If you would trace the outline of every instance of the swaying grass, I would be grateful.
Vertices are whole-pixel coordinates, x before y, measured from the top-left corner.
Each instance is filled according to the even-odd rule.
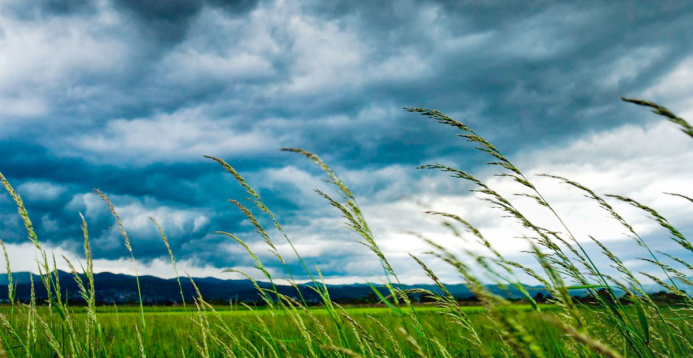
[[[372,232],[352,192],[336,173],[316,155],[295,147],[282,150],[303,155],[322,169],[335,194],[315,191],[341,213],[350,228],[379,261],[388,294],[372,289],[386,308],[348,309],[333,302],[318,267],[310,269],[277,219],[250,184],[232,166],[220,158],[206,157],[220,164],[250,196],[251,208],[235,200],[229,201],[247,217],[285,272],[281,277],[273,277],[265,264],[242,239],[230,232],[217,232],[243,247],[272,288],[263,288],[246,273],[267,306],[261,309],[248,306],[243,310],[230,310],[207,303],[190,277],[197,294],[193,302],[185,303],[180,276],[164,230],[152,219],[168,252],[185,307],[179,311],[160,311],[144,308],[135,258],[128,234],[107,194],[97,191],[112,213],[135,269],[140,306],[134,311],[128,307],[97,308],[93,266],[87,221],[82,217],[85,265],[76,266],[66,258],[86,307],[69,307],[61,289],[56,260],[43,249],[19,194],[0,173],[0,181],[15,203],[30,240],[41,254],[37,269],[47,293],[47,305],[37,305],[32,284],[32,298],[28,304],[18,302],[5,244],[0,240],[7,266],[9,306],[0,308],[2,354],[11,357],[173,357],[238,357],[257,356],[280,357],[298,356],[311,357],[577,357],[681,357],[693,355],[692,299],[685,293],[693,266],[676,253],[693,253],[693,244],[656,210],[633,199],[617,195],[601,195],[573,180],[551,175],[544,175],[581,191],[624,228],[656,271],[633,272],[606,244],[590,237],[604,255],[597,261],[531,180],[493,145],[464,124],[432,109],[410,108],[406,110],[420,114],[456,129],[458,134],[493,159],[489,164],[499,168],[499,174],[519,183],[525,192],[517,194],[532,199],[563,226],[560,233],[540,226],[526,216],[505,196],[464,170],[437,163],[421,168],[442,171],[469,183],[498,210],[527,229],[530,250],[526,254],[537,263],[531,267],[506,258],[469,222],[454,213],[429,211],[425,214],[440,217],[458,238],[473,237],[462,257],[436,242],[435,238],[419,237],[431,246],[431,256],[448,264],[480,301],[481,307],[463,307],[422,257],[410,255],[442,293],[420,289],[406,290]],[[655,252],[606,199],[626,203],[644,212],[670,234],[670,239],[681,248],[675,252]],[[320,309],[309,308],[295,278],[257,214],[267,218],[292,249],[312,289],[323,301]],[[650,278],[683,302],[670,308],[657,305],[646,293],[641,278]],[[666,108],[645,100],[623,99],[655,110],[693,138],[693,127]],[[541,283],[551,294],[550,305],[539,304],[519,279],[528,276]],[[529,304],[525,306],[516,305],[488,290],[487,282],[518,290]],[[296,289],[297,300],[282,293],[273,284],[278,279],[288,280]],[[575,289],[587,290],[593,297],[594,304],[579,303],[570,294]],[[412,294],[424,294],[432,300],[432,306],[415,305],[410,298]],[[618,274],[612,275],[594,263],[606,258]],[[670,194],[693,202],[688,196],[675,193]]]

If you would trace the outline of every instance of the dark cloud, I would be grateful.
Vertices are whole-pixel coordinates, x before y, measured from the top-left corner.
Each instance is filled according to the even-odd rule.
[[[114,0],[115,6],[120,9],[129,13],[133,14],[143,30],[150,32],[151,40],[155,42],[170,43],[176,43],[180,41],[185,37],[191,20],[201,10],[204,5],[204,1],[175,0],[171,1],[165,1],[147,0],[143,1],[133,0]]]
[[[5,8],[7,10],[15,16],[22,19],[43,19],[55,16],[72,16],[83,15],[91,13],[95,10],[93,0],[29,0],[27,1],[9,1]]]
[[[616,2],[609,5],[593,2],[558,4],[546,1],[505,3],[501,6],[492,2],[429,2],[440,6],[435,13],[435,23],[428,22],[410,9],[421,5],[382,2],[365,7],[358,3],[346,1],[317,5],[322,14],[339,19],[351,15],[354,30],[362,33],[364,41],[378,47],[378,54],[387,56],[409,46],[423,58],[432,57],[438,70],[429,76],[401,88],[378,86],[379,93],[407,104],[433,107],[450,112],[460,111],[466,108],[479,109],[469,121],[494,123],[501,133],[527,132],[531,141],[538,137],[552,137],[584,130],[604,128],[633,118],[621,111],[617,101],[618,96],[643,90],[687,56],[691,35],[682,29],[693,19],[690,4],[675,1],[659,5],[656,11],[630,2]],[[610,65],[626,56],[638,57],[637,50],[650,46],[662,52],[652,63],[638,70],[638,76],[623,79],[606,89],[596,81],[623,69]],[[470,35],[486,35],[490,38],[481,45],[460,49],[450,49],[430,37],[432,33],[440,36],[440,30],[450,40],[461,40]],[[585,121],[582,109],[608,106],[608,121]]]
[[[238,16],[243,15],[255,8],[259,2],[259,0],[208,0],[208,3],[211,5],[220,7],[225,10],[229,12],[230,14]]]
[[[115,6],[121,10],[134,15],[143,30],[151,36],[151,41],[167,44],[176,44],[185,38],[191,22],[203,8],[207,4],[223,9],[231,16],[241,16],[252,10],[258,4],[258,0],[169,0],[165,1],[147,0],[142,1],[136,0],[114,0]]]

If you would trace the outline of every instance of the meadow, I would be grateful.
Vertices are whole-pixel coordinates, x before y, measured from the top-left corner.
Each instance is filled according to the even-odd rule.
[[[577,238],[531,180],[493,145],[464,124],[434,110],[410,108],[409,112],[417,113],[451,127],[492,159],[491,166],[524,189],[519,195],[531,199],[564,226],[561,232],[546,229],[529,220],[509,199],[464,170],[440,164],[425,165],[421,168],[442,171],[471,184],[500,214],[518,222],[532,234],[527,238],[532,267],[504,257],[474,225],[453,213],[429,212],[425,213],[442,218],[453,233],[471,245],[461,256],[436,242],[435,238],[422,237],[434,257],[447,263],[479,300],[479,306],[465,306],[454,297],[422,257],[411,256],[442,293],[402,289],[400,279],[380,247],[348,186],[318,156],[301,149],[284,149],[304,156],[323,170],[335,193],[318,191],[358,235],[362,244],[379,260],[388,292],[373,290],[382,303],[377,307],[343,307],[333,301],[318,269],[309,269],[297,249],[293,252],[322,302],[320,307],[309,307],[299,292],[295,299],[270,288],[262,288],[246,273],[242,273],[255,284],[264,306],[213,306],[200,295],[178,307],[145,307],[141,299],[139,306],[96,306],[94,271],[87,221],[82,217],[84,240],[84,264],[68,262],[80,290],[84,306],[70,306],[62,291],[55,257],[43,249],[19,194],[1,173],[0,180],[16,205],[30,239],[42,257],[37,268],[48,297],[45,303],[17,301],[10,269],[11,260],[2,242],[7,267],[9,304],[0,308],[2,356],[15,357],[336,357],[693,357],[692,299],[683,291],[691,286],[692,265],[680,257],[680,252],[693,252],[693,247],[686,237],[654,209],[632,199],[616,195],[602,195],[568,178],[545,175],[585,194],[599,208],[593,215],[607,215],[619,223],[655,270],[637,273],[608,248],[608,244],[591,238],[618,273],[596,264],[595,256],[584,248],[584,238]],[[276,217],[242,175],[224,160],[208,156],[234,177],[250,198],[250,205],[232,201],[254,226],[257,233],[285,269],[282,277],[273,277],[263,262],[240,237],[228,232],[217,232],[245,248],[265,282],[287,281],[296,287],[298,283],[274,244],[280,239],[295,248]],[[624,202],[644,212],[668,233],[662,240],[672,240],[679,246],[675,252],[655,252],[609,202]],[[648,101],[623,99],[651,109],[693,138],[693,126],[667,109]],[[677,299],[676,305],[662,306],[645,293],[643,280],[654,281]],[[127,232],[107,194],[97,191],[112,213],[136,271],[137,263]],[[526,289],[520,277],[531,277],[552,293],[548,304],[540,304]],[[523,292],[526,305],[518,305],[488,290],[485,285],[491,283]],[[172,268],[181,281],[174,257],[163,229],[152,219],[161,232],[162,243],[169,249]],[[574,299],[570,292],[585,289],[593,296],[589,304]],[[424,307],[411,301],[414,294],[427,296],[432,303]],[[271,237],[258,216],[272,223],[280,237]],[[690,197],[674,192],[675,198],[693,202]]]

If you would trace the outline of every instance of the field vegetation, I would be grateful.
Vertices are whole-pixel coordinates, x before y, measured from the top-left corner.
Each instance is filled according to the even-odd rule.
[[[246,273],[241,273],[254,282],[264,306],[260,308],[243,305],[221,307],[210,304],[200,294],[176,308],[145,307],[141,299],[138,307],[96,307],[94,272],[87,221],[82,217],[84,260],[83,264],[56,257],[43,249],[20,196],[1,173],[0,180],[16,204],[29,238],[41,255],[37,269],[41,280],[31,285],[42,285],[47,293],[45,303],[39,304],[34,296],[29,302],[16,301],[10,263],[4,244],[10,303],[0,309],[0,338],[6,357],[217,357],[525,357],[693,357],[692,299],[683,291],[693,284],[689,278],[693,265],[680,257],[680,252],[693,252],[693,245],[656,210],[634,200],[616,195],[601,195],[573,180],[551,175],[546,176],[582,192],[600,208],[594,215],[608,215],[619,223],[655,269],[651,272],[635,272],[602,242],[590,237],[616,271],[595,265],[595,258],[565,224],[561,233],[537,225],[516,208],[512,201],[465,170],[440,164],[424,165],[423,169],[438,170],[471,184],[500,214],[518,222],[532,234],[527,239],[533,266],[523,265],[502,255],[473,224],[450,212],[426,212],[443,219],[452,232],[470,244],[464,255],[457,255],[431,238],[420,237],[430,245],[432,258],[443,260],[466,284],[479,301],[479,306],[465,307],[446,288],[445,284],[426,264],[429,257],[411,256],[443,294],[422,290],[406,290],[378,244],[351,190],[318,156],[301,149],[283,149],[306,157],[323,170],[335,193],[316,192],[339,211],[364,246],[380,261],[387,291],[373,290],[381,303],[379,308],[352,308],[339,306],[332,299],[319,270],[308,267],[277,219],[250,184],[229,164],[220,158],[208,157],[229,172],[250,198],[250,206],[234,200],[284,269],[284,277],[273,277],[262,261],[240,237],[228,232],[217,232],[245,248],[266,281],[273,285],[281,278],[296,287],[299,273],[290,271],[274,242],[287,241],[310,280],[311,288],[322,298],[320,308],[309,307],[298,289],[295,298],[271,288],[263,288]],[[528,177],[490,143],[466,125],[434,110],[410,107],[410,111],[452,127],[458,135],[489,156],[501,175],[520,184],[524,191],[518,194],[530,198],[563,225],[563,220]],[[611,204],[615,200],[639,208],[666,230],[668,238],[680,248],[673,252],[655,252]],[[66,260],[73,273],[85,304],[73,307],[66,299],[57,270],[57,260]],[[687,135],[693,138],[693,127],[667,109],[647,101],[623,99],[648,108],[677,125]],[[661,285],[677,304],[662,306],[645,293],[642,281],[646,278]],[[127,232],[107,194],[97,191],[111,211],[137,273],[137,263]],[[486,289],[489,282],[524,292],[526,305],[518,305]],[[519,279],[530,276],[552,294],[547,303],[537,302]],[[173,269],[180,281],[192,279],[180,276],[164,231],[153,219],[160,231],[163,244],[168,248]],[[587,290],[593,298],[588,302],[573,299],[573,290]],[[279,234],[279,238],[271,236],[257,217],[269,220]],[[411,301],[412,294],[425,295],[431,303],[424,307]],[[689,196],[673,193],[677,199],[693,202]]]

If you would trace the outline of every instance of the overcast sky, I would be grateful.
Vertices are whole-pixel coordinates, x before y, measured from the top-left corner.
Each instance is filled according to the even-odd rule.
[[[627,195],[657,209],[685,234],[693,237],[692,204],[663,191],[693,196],[693,141],[659,116],[619,100],[620,95],[656,100],[685,118],[693,118],[693,2],[659,1],[648,4],[635,1],[418,1],[88,0],[5,0],[0,3],[0,170],[24,199],[43,245],[61,255],[81,256],[80,212],[88,221],[97,270],[132,273],[127,252],[104,203],[91,192],[96,187],[109,194],[130,234],[141,273],[173,277],[165,248],[148,216],[158,219],[168,235],[181,269],[200,276],[237,277],[220,271],[225,268],[243,269],[255,276],[251,260],[239,245],[213,232],[221,229],[241,236],[280,277],[282,271],[248,221],[227,199],[245,199],[243,189],[217,164],[203,157],[204,153],[226,159],[256,188],[311,267],[316,263],[331,282],[356,282],[380,273],[376,258],[356,241],[334,208],[312,191],[325,186],[320,170],[299,155],[278,151],[283,147],[300,147],[320,155],[351,187],[384,251],[406,282],[427,282],[407,253],[421,253],[430,249],[408,231],[418,232],[459,251],[467,247],[436,220],[422,213],[429,209],[454,212],[476,225],[508,256],[517,257],[526,246],[521,229],[470,191],[472,186],[440,173],[415,169],[420,164],[440,162],[467,170],[507,195],[523,191],[483,163],[489,160],[456,135],[455,130],[401,109],[405,107],[433,107],[472,126],[512,159],[539,187],[582,241],[590,234],[604,241],[635,268],[646,265],[635,260],[644,254],[599,207],[565,185],[535,176],[539,173],[564,175],[603,193]],[[34,251],[8,194],[0,193],[0,238],[7,242],[14,271],[35,270]],[[613,203],[655,249],[683,255],[656,224],[628,206]],[[540,224],[555,225],[547,213],[520,198],[512,199]],[[292,267],[298,265],[283,237],[270,232]],[[427,257],[445,280],[458,280],[452,270]]]

